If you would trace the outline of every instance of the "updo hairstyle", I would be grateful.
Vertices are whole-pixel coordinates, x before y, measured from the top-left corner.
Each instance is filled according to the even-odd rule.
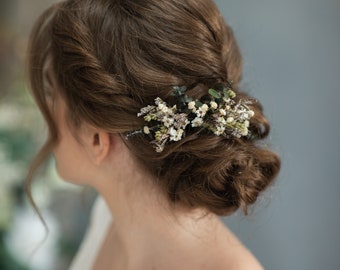
[[[35,171],[51,152],[58,140],[57,128],[49,111],[43,89],[43,69],[48,57],[52,57],[52,67],[60,87],[60,93],[68,107],[67,119],[75,129],[85,122],[109,132],[123,134],[140,128],[146,123],[136,115],[141,108],[154,103],[154,98],[159,97],[166,101],[171,93],[174,86],[188,86],[187,95],[199,99],[207,94],[209,88],[220,82],[231,81],[238,98],[244,99],[251,98],[239,89],[242,70],[242,60],[239,48],[232,31],[226,24],[213,1],[209,0],[68,0],[54,5],[43,13],[36,23],[32,32],[29,50],[29,71],[32,93],[49,127],[49,137],[32,164],[27,183],[30,191],[31,180]],[[157,177],[157,182],[169,200],[191,209],[201,207],[219,215],[227,215],[240,207],[246,212],[247,206],[255,202],[259,194],[272,182],[280,169],[280,160],[276,154],[259,145],[259,141],[268,135],[270,126],[262,112],[262,107],[258,101],[249,106],[256,113],[250,122],[250,132],[255,135],[252,139],[242,138],[228,139],[198,128],[179,141],[168,143],[162,153],[157,153],[150,143],[150,138],[144,134],[135,135],[125,141],[132,153],[146,169]]]

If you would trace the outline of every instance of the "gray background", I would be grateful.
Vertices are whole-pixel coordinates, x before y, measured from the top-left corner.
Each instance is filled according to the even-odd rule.
[[[244,57],[244,75],[243,83],[244,89],[254,95],[263,103],[266,114],[272,125],[272,132],[268,141],[275,151],[279,153],[282,159],[282,171],[274,186],[263,196],[250,216],[245,217],[240,213],[226,219],[226,223],[235,232],[260,260],[267,269],[283,270],[292,269],[305,270],[340,269],[340,212],[339,208],[340,174],[339,144],[340,132],[339,124],[340,86],[340,0],[260,0],[256,1],[250,0],[229,1],[215,0],[224,17],[234,30]]]

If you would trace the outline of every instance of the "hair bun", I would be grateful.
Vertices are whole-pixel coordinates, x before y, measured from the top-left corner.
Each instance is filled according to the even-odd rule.
[[[172,155],[169,156],[168,163],[172,168],[166,170],[163,176],[164,185],[171,200],[179,202],[189,207],[203,207],[218,215],[227,215],[241,207],[246,214],[248,206],[256,202],[259,194],[266,189],[276,176],[280,167],[280,161],[277,155],[269,150],[254,146],[248,143],[234,144],[223,142],[219,137],[211,137],[200,138],[188,143],[190,150],[180,153],[174,153],[176,158]],[[215,147],[209,148],[214,145]]]

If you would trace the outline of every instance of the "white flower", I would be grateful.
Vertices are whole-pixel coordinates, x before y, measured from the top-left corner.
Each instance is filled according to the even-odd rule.
[[[164,116],[162,120],[162,123],[163,121],[165,127],[169,127],[174,123],[174,119],[172,118],[166,117],[168,116]]]
[[[245,128],[241,131],[241,135],[244,136],[246,136],[248,134],[248,130],[249,129]]]
[[[159,103],[158,106],[158,110],[164,113],[167,113],[169,109],[165,104]]]
[[[148,126],[144,126],[143,131],[145,134],[150,134],[150,131]]]
[[[199,117],[203,117],[205,116],[208,109],[208,106],[205,104],[200,107],[199,108],[196,112],[196,115]]]
[[[228,104],[225,108],[227,111],[231,109],[231,108]]]
[[[226,111],[224,109],[220,109],[219,111],[221,115],[225,116],[226,115]]]
[[[218,126],[215,132],[213,133],[218,136],[223,134],[225,130],[226,129],[222,126]]]
[[[192,101],[188,103],[188,108],[191,110],[196,109],[195,105],[195,101]]]
[[[170,140],[174,141],[178,141],[181,140],[181,135],[176,134],[175,136],[171,137],[170,136]]]
[[[218,105],[216,102],[212,101],[211,100],[210,105],[212,109],[217,109]]]
[[[217,120],[217,122],[223,125],[227,124],[226,123],[226,121],[224,117],[218,117]]]
[[[232,123],[234,120],[234,118],[232,117],[228,117],[227,119],[227,123]]]
[[[252,117],[253,117],[255,113],[254,112],[253,110],[249,110],[248,113],[249,116]]]
[[[208,105],[206,104],[204,104],[199,108],[203,111],[201,112],[205,112],[206,113],[209,109]]]
[[[178,135],[182,136],[184,132],[184,130],[182,129],[178,129],[177,131],[177,135]]]
[[[168,131],[170,136],[174,136],[178,133],[177,132],[172,126]]]
[[[203,122],[202,118],[198,117],[196,117],[196,118],[192,120],[191,125],[193,127],[197,127],[202,125],[203,123]]]
[[[169,132],[170,136],[170,140],[173,141],[178,141],[182,139],[182,134],[183,136],[184,131],[183,129],[175,130],[174,128],[170,128]]]
[[[249,121],[247,120],[245,122],[244,120],[244,125],[247,129],[249,126]]]

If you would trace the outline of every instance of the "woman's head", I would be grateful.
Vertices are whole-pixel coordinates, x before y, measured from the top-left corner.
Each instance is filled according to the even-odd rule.
[[[37,165],[58,145],[59,135],[58,128],[45,95],[43,70],[48,63],[58,85],[57,89],[58,93],[65,103],[65,120],[75,137],[83,122],[113,134],[123,134],[140,128],[144,123],[143,118],[138,118],[137,114],[141,108],[153,103],[157,96],[167,101],[174,86],[184,85],[188,88],[187,95],[198,99],[207,94],[209,88],[219,82],[232,81],[239,98],[246,98],[246,94],[239,92],[238,85],[241,78],[242,61],[239,49],[231,29],[227,26],[212,0],[169,0],[165,1],[153,0],[138,1],[134,0],[71,0],[59,3],[51,7],[39,18],[32,33],[29,54],[29,69],[32,92],[49,126],[49,138],[32,167],[31,174]],[[218,214],[227,214],[241,206],[246,209],[247,205],[255,202],[258,195],[275,177],[279,169],[279,159],[274,153],[256,146],[256,141],[266,136],[269,131],[269,125],[262,114],[262,108],[258,102],[250,105],[255,114],[250,123],[250,129],[257,139],[229,139],[199,130],[187,134],[183,140],[169,144],[162,153],[156,153],[147,136],[139,134],[125,141],[131,152],[144,167],[158,179],[157,183],[169,200],[191,208],[203,207]]]

